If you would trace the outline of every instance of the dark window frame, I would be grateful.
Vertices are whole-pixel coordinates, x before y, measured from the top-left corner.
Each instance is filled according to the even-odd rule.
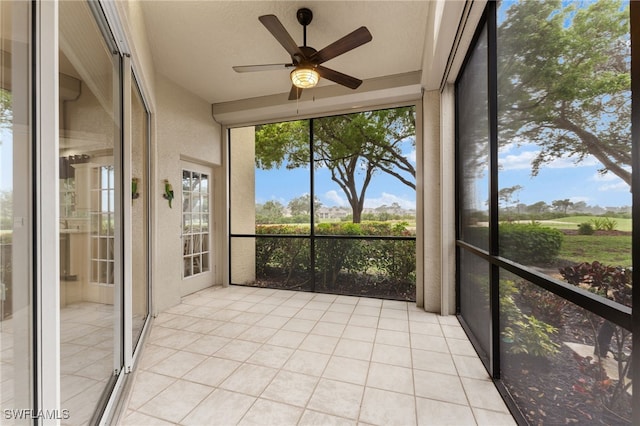
[[[365,235],[361,236],[343,235],[317,235],[315,228],[316,222],[314,202],[311,202],[309,217],[310,230],[308,234],[273,234],[239,233],[232,233],[232,211],[231,198],[229,195],[228,218],[228,242],[227,247],[228,253],[232,254],[231,243],[234,238],[257,238],[289,238],[309,240],[310,248],[310,271],[316,271],[316,265],[315,246],[317,241],[322,240],[340,239],[368,241],[375,240],[379,241],[388,240],[417,242],[417,236],[379,236]],[[315,187],[314,146],[314,120],[330,116],[311,117],[303,120],[309,121],[309,175],[310,199],[315,201]],[[232,164],[231,159],[231,148],[232,140],[230,127],[227,131],[227,162],[228,166],[227,175],[231,175]],[[369,109],[365,111],[371,111],[407,107],[415,108],[413,112],[417,112],[416,104],[410,103],[393,106]],[[227,267],[230,285],[251,286],[248,284],[234,283],[232,275],[232,260],[229,254]],[[310,273],[311,292],[333,294],[326,291],[318,291],[316,284],[316,273]],[[352,112],[346,112],[338,115],[352,114]],[[352,295],[343,293],[334,293],[341,295]],[[353,294],[353,296],[363,296],[360,294]],[[229,194],[233,189],[229,187]],[[417,249],[416,251],[416,262],[417,260]]]
[[[519,424],[527,423],[501,381],[500,372],[500,351],[499,308],[499,291],[499,270],[503,269],[544,289],[633,333],[632,364],[640,366],[640,226],[634,226],[632,236],[632,279],[635,284],[632,291],[632,303],[637,309],[624,306],[553,278],[498,255],[498,188],[497,183],[498,171],[497,154],[498,150],[497,129],[497,2],[488,2],[477,27],[455,83],[456,87],[476,46],[479,35],[486,24],[488,32],[489,63],[487,69],[489,81],[489,141],[490,149],[489,172],[489,224],[489,250],[484,250],[460,239],[461,222],[460,217],[461,212],[460,185],[462,181],[459,138],[459,102],[457,89],[455,95],[455,163],[456,267],[456,314],[474,346],[479,347],[461,311],[460,289],[460,251],[472,253],[488,262],[491,268],[490,277],[490,300],[492,323],[492,352],[485,366],[490,373],[496,385]],[[640,188],[640,2],[630,1],[631,44],[632,162],[634,171],[632,181],[633,188]],[[640,225],[640,190],[632,191],[632,222]],[[633,424],[640,424],[640,393],[637,388],[633,395]],[[640,368],[634,368],[632,379],[640,387]]]

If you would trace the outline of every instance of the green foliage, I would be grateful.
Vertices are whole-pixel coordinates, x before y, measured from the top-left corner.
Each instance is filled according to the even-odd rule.
[[[627,306],[632,306],[632,275],[630,270],[624,268],[605,265],[599,262],[595,261],[591,263],[586,262],[571,266],[560,268],[559,272],[568,283],[586,288],[590,291],[606,298]]]
[[[13,191],[0,191],[0,229],[4,230],[8,230],[13,229]],[[0,88],[0,94],[2,91]]]
[[[519,263],[528,264],[547,264],[552,262],[557,256],[560,250],[563,239],[563,235],[561,231],[554,229],[533,224],[501,223],[499,229],[499,235],[500,255],[504,256]]]
[[[585,222],[578,225],[578,233],[581,235],[590,235],[594,234],[595,231],[591,223],[587,222]]]
[[[518,192],[519,192],[524,188],[520,185],[515,185],[515,186],[503,188],[499,190],[498,195],[498,199],[501,206],[508,207],[513,203],[518,201],[517,197],[514,201],[514,197],[516,197]]]
[[[618,378],[630,377],[631,360],[628,351],[632,345],[632,334],[623,328],[612,324],[591,312],[586,315],[593,331],[593,339],[596,344],[596,359],[593,363],[591,357],[576,357],[580,370],[591,379],[574,385],[574,389],[581,393],[600,399],[610,410],[615,412],[623,396],[632,386],[632,381],[619,380],[611,381],[602,365],[602,357],[611,351],[614,359],[617,363]],[[568,283],[581,287],[601,296],[627,306],[632,307],[632,275],[631,270],[605,265],[599,262],[583,263],[559,269],[560,273]],[[611,386],[612,390],[608,391]]]
[[[554,209],[563,213],[564,214],[566,214],[568,209],[572,207],[575,204],[568,199],[563,199],[561,200],[556,200],[552,201],[552,205]]]
[[[384,240],[375,244],[376,252],[374,258],[377,267],[389,276],[401,281],[415,281],[416,263],[416,241],[404,241]],[[389,235],[414,236],[406,229],[407,223],[398,223],[391,226]]]
[[[13,120],[12,101],[12,95],[10,91],[0,87],[0,129],[5,128],[10,128]],[[0,146],[2,142],[0,139]]]
[[[315,250],[315,263],[319,279],[318,285],[322,288],[331,288],[336,282],[340,274],[372,274],[384,279],[401,282],[415,281],[416,255],[415,241],[351,239],[339,238],[343,236],[415,236],[415,233],[408,231],[405,223],[390,224],[381,222],[349,223],[319,223],[315,230],[316,235],[330,237],[316,239]],[[271,269],[279,270],[288,277],[296,270],[303,271],[308,269],[311,261],[307,238],[256,238],[256,268],[259,275]],[[256,226],[256,234],[261,235],[309,235],[309,227],[290,225]]]
[[[527,281],[522,280],[516,284],[521,299],[530,313],[537,318],[542,320],[555,326],[561,326],[564,322],[564,316],[563,312],[568,303],[566,299],[558,296],[553,293]]]
[[[564,237],[563,233],[559,230],[539,225],[537,222],[527,223],[516,223],[506,222],[499,225],[499,239],[500,255],[525,265],[536,264],[549,264],[558,257]],[[472,244],[481,247],[488,247],[489,227],[468,227],[463,229],[462,239]]]
[[[415,189],[415,167],[403,153],[403,148],[409,140],[415,147],[415,111],[413,107],[403,107],[326,117],[314,120],[313,163],[315,168],[325,167],[330,171],[332,180],[342,189],[352,208],[354,222],[360,223],[365,194],[374,174],[381,172],[391,175],[407,186]],[[264,169],[280,168],[284,163],[288,169],[311,166],[311,158],[309,138],[309,122],[305,120],[291,122],[268,124],[256,127],[255,144],[256,167]]]
[[[500,308],[502,328],[502,340],[508,344],[508,352],[515,354],[523,353],[538,357],[548,357],[555,354],[559,351],[560,345],[556,343],[552,340],[551,335],[557,333],[557,328],[543,321],[539,320],[533,315],[524,315],[514,301],[514,296],[518,291],[513,281],[509,280],[500,280]]]
[[[263,275],[271,268],[280,269],[285,276],[285,285],[294,272],[309,269],[309,247],[308,240],[304,238],[256,238],[256,271],[258,275]],[[309,229],[304,227],[287,225],[272,225],[268,226],[256,226],[256,233],[263,235],[267,234],[272,235],[308,235]]]
[[[511,326],[505,328],[503,332],[503,338],[508,341],[512,342],[509,348],[509,352],[514,354],[523,353],[538,357],[547,357],[556,353],[559,351],[560,345],[554,342],[550,337],[551,334],[557,333],[557,329],[551,325],[537,319],[533,316],[523,315],[521,319],[513,321]]]
[[[551,227],[557,229],[565,229],[570,230],[575,229],[579,224],[587,222],[590,223],[593,218],[598,216],[583,214],[572,216],[568,216],[561,214],[556,215],[558,216],[545,218],[539,218],[543,226]],[[616,218],[616,230],[627,232],[632,232],[632,220],[629,218],[625,218],[626,213],[622,213],[615,216]]]
[[[572,158],[579,162],[592,155],[602,164],[602,173],[614,173],[627,183],[631,184],[631,131],[629,13],[629,6],[621,1],[598,1],[577,7],[574,2],[548,1],[514,1],[504,12],[505,20],[499,25],[498,78],[500,140],[508,144],[520,139],[541,147],[532,164],[532,174],[536,175],[543,165],[560,157]]]
[[[268,224],[279,223],[283,217],[284,213],[284,206],[280,202],[276,201],[268,201],[260,206],[260,204],[256,205],[256,224]]]
[[[311,211],[311,198],[310,194],[305,194],[289,201],[288,206],[290,211],[293,216],[308,216]],[[316,211],[321,208],[322,204],[317,196],[314,199],[314,210]],[[307,222],[310,220],[307,218],[301,222]]]
[[[609,217],[598,217],[600,218],[595,218],[591,220],[594,230],[600,230],[611,231],[617,229],[618,221],[614,220]]]
[[[281,167],[283,162],[287,162],[286,167],[290,169],[308,165],[310,161],[309,140],[309,122],[306,120],[295,121],[275,123],[257,126],[255,132],[255,157],[256,167],[261,169],[268,170]]]

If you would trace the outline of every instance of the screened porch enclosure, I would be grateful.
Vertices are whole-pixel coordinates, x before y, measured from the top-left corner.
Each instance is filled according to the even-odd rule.
[[[415,107],[404,107],[313,119],[275,123],[229,130],[230,234],[230,280],[233,284],[416,301],[416,168]]]

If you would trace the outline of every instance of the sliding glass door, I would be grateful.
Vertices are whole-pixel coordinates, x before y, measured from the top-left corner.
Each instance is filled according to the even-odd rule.
[[[30,185],[32,159],[31,155],[32,125],[30,117],[31,99],[31,87],[29,67],[29,55],[31,47],[30,22],[30,6],[28,2],[1,1],[0,6],[0,114],[0,408],[3,414],[2,424],[17,424],[19,415],[7,410],[29,407],[33,397],[33,365],[32,340],[33,336],[32,282],[31,190]]]
[[[142,96],[134,76],[131,74],[131,169],[131,254],[132,258],[131,293],[132,316],[131,320],[132,350],[135,350],[136,346],[140,339],[144,326],[149,314],[149,246],[150,239],[149,235],[150,217],[149,204],[150,200],[149,163],[149,115]]]
[[[122,259],[121,170],[120,57],[107,45],[88,2],[64,1],[59,3],[60,125],[59,168],[60,232],[59,236],[60,258],[60,361],[61,405],[70,411],[69,424],[86,424],[103,409],[123,364],[121,329],[122,319]]]

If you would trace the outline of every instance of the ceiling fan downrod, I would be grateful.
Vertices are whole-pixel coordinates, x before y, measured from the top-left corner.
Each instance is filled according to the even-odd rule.
[[[311,22],[313,18],[313,15],[311,10],[307,8],[299,8],[296,14],[298,22],[303,26],[303,46],[306,47],[307,45],[307,27]]]

